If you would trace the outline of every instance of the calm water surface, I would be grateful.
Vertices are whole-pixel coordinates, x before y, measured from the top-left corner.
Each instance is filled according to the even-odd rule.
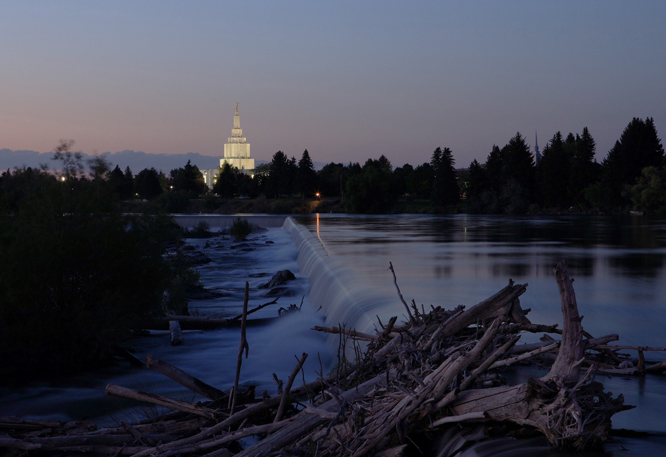
[[[418,304],[451,306],[476,304],[506,285],[511,277],[516,283],[529,283],[527,293],[521,298],[523,307],[533,309],[529,316],[534,322],[557,323],[561,318],[558,291],[553,272],[558,260],[566,259],[574,285],[585,329],[595,335],[619,333],[622,344],[666,346],[663,330],[666,324],[666,221],[652,221],[642,218],[565,217],[549,218],[540,217],[434,216],[397,215],[377,217],[326,217],[297,219],[319,235],[329,254],[340,258],[359,275],[359,281],[371,282],[377,289],[396,294],[388,262],[393,264],[402,293],[409,302],[413,298]]]

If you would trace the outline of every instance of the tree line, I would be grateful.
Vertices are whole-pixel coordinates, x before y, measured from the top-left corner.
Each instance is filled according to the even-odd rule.
[[[596,161],[596,143],[587,126],[579,133],[555,133],[545,146],[540,160],[536,161],[525,138],[519,132],[502,147],[493,145],[484,163],[475,160],[466,168],[456,168],[453,152],[445,146],[434,150],[429,161],[415,167],[409,164],[395,168],[384,155],[362,163],[329,163],[316,171],[307,148],[298,160],[278,150],[269,163],[259,165],[250,175],[226,164],[222,167],[212,190],[206,186],[201,171],[190,162],[165,174],[153,168],[145,169],[134,175],[128,166],[124,171],[118,167],[99,174],[96,178],[107,181],[111,195],[121,201],[144,200],[157,202],[168,212],[187,211],[193,199],[206,198],[210,205],[199,209],[213,211],[217,203],[211,197],[229,199],[241,197],[248,198],[311,200],[320,197],[328,202],[336,201],[335,210],[353,213],[384,213],[404,210],[423,212],[458,212],[496,214],[517,214],[572,210],[578,212],[597,210],[608,212],[634,210],[650,213],[666,213],[666,169],[664,165],[664,151],[652,118],[634,118],[627,126],[614,146],[600,163]]]
[[[264,195],[269,198],[294,197],[312,198],[317,192],[328,198],[340,198],[344,210],[351,213],[377,213],[393,211],[398,200],[427,202],[427,211],[499,214],[521,214],[531,212],[575,210],[581,212],[593,210],[612,211],[636,210],[651,213],[666,213],[666,172],[664,151],[652,118],[633,118],[602,162],[596,162],[596,143],[587,126],[579,133],[555,133],[545,146],[541,158],[537,161],[524,137],[519,132],[502,147],[493,145],[484,164],[474,159],[468,168],[456,169],[453,153],[449,148],[438,148],[432,153],[431,160],[415,167],[409,164],[394,168],[384,155],[363,163],[329,163],[316,172],[309,153],[306,149],[299,161],[278,150],[269,163],[258,167],[253,178],[225,165],[213,189],[214,194],[226,197],[245,195],[249,197]]]

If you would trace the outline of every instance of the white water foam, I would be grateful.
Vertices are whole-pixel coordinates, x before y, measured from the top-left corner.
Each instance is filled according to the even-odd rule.
[[[377,290],[357,275],[354,270],[340,260],[329,255],[323,243],[312,232],[289,217],[285,221],[283,228],[290,233],[298,252],[298,262],[302,274],[310,279],[309,301],[312,305],[323,309],[326,317],[326,325],[330,327],[344,326],[361,332],[372,333],[378,325],[377,316],[381,318],[384,324],[392,316],[404,317],[405,311],[396,295],[389,295]]]

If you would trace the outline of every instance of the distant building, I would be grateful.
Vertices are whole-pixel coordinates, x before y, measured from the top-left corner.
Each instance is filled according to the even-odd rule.
[[[541,154],[539,150],[538,144],[538,140],[536,130],[535,132],[535,151],[534,162],[535,166],[538,165],[540,160],[541,160]]]
[[[232,136],[228,138],[228,142],[224,146],[224,156],[220,161],[220,169],[227,163],[233,167],[238,168],[242,173],[250,174],[254,171],[255,165],[254,159],[250,158],[250,145],[242,135],[242,130],[240,126],[240,118],[238,108],[238,103],[236,103],[236,109],[234,117],[232,132]],[[219,169],[212,169],[210,170],[201,170],[205,181],[209,188],[213,187],[219,173]]]

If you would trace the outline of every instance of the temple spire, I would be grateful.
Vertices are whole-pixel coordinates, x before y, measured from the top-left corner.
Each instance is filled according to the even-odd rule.
[[[236,109],[234,117],[232,133],[232,137],[234,138],[238,138],[242,137],[242,131],[240,127],[240,118],[238,108],[238,101],[236,104]]]

